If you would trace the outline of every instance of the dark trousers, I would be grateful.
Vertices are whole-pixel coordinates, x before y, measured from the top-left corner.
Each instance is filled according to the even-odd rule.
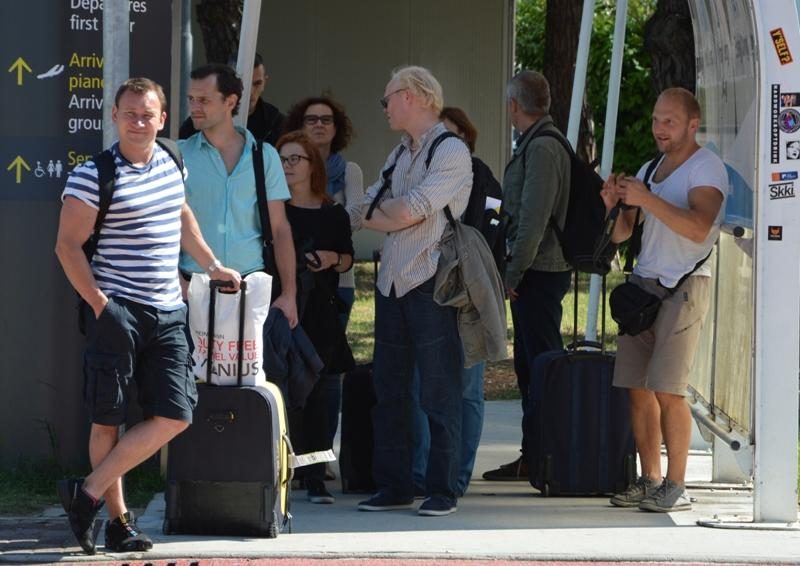
[[[328,420],[325,381],[322,376],[316,383],[308,397],[304,408],[289,411],[289,426],[290,436],[294,450],[298,454],[327,450],[331,448],[331,443],[328,431]],[[320,463],[303,467],[298,469],[297,477],[303,478],[308,481],[324,481],[325,473],[325,463]]]
[[[548,272],[527,270],[517,288],[518,298],[510,304],[514,329],[514,366],[521,398],[523,412],[522,427],[522,452],[524,458],[527,448],[526,430],[528,430],[529,410],[529,387],[534,360],[537,355],[544,352],[564,348],[560,332],[562,313],[562,301],[570,286],[572,272]]]
[[[372,412],[375,438],[373,473],[378,488],[400,498],[413,498],[412,456],[413,448],[412,388],[415,364],[420,374],[419,392],[421,405],[429,424],[431,441],[425,486],[426,495],[455,498],[460,459],[463,355],[457,327],[456,308],[438,306],[433,300],[434,282],[432,278],[402,297],[397,297],[393,290],[388,298],[376,290],[376,307],[374,381],[377,403]]]

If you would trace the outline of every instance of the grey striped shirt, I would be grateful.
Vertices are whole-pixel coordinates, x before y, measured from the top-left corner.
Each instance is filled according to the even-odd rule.
[[[419,149],[412,150],[410,136],[404,134],[400,143],[406,147],[399,158],[392,176],[391,198],[402,198],[414,218],[425,218],[422,222],[399,231],[389,233],[383,244],[381,262],[377,283],[378,290],[385,296],[389,296],[393,285],[397,297],[401,297],[435,275],[440,254],[439,244],[447,222],[443,209],[448,204],[456,219],[465,211],[472,185],[472,164],[469,150],[463,142],[455,138],[446,138],[436,149],[428,169],[425,164],[431,142],[447,130],[442,123],[437,123],[420,138]],[[382,176],[367,190],[362,210],[366,211],[382,185]],[[391,166],[397,154],[399,145],[389,155],[382,171]]]

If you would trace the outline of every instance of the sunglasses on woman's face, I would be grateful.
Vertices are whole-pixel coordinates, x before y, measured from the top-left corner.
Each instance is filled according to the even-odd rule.
[[[303,120],[306,125],[312,126],[319,122],[320,122],[324,125],[329,125],[333,124],[334,120],[333,115],[320,115],[308,114],[303,117]]]
[[[304,159],[310,161],[309,157],[297,154],[292,154],[287,156],[280,156],[281,163],[284,164],[288,163],[289,165],[293,166],[297,165],[300,161]]]

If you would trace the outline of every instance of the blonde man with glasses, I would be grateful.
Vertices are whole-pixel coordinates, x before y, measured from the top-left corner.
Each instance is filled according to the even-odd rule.
[[[472,169],[469,148],[456,137],[441,140],[430,162],[426,163],[431,146],[447,130],[439,118],[443,103],[442,88],[435,78],[426,68],[410,66],[394,71],[380,101],[391,130],[402,132],[401,143],[389,153],[383,173],[366,192],[359,225],[388,234],[382,249],[382,261],[377,281],[376,298],[374,381],[377,403],[373,411],[375,449],[372,469],[379,492],[357,506],[361,511],[381,511],[410,508],[414,500],[412,469],[412,423],[410,407],[415,365],[420,372],[420,402],[430,424],[431,446],[425,489],[427,497],[418,510],[422,516],[443,516],[455,512],[460,439],[463,354],[458,333],[455,308],[438,306],[433,299],[434,280],[439,256],[438,244],[447,224],[444,208],[448,205],[455,218],[465,211],[472,183]]]

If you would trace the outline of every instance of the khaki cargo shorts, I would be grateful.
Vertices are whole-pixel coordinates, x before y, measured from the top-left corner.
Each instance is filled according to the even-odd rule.
[[[617,353],[614,372],[613,385],[622,388],[637,388],[685,396],[691,370],[699,341],[702,324],[709,309],[711,278],[703,276],[690,276],[679,288],[676,293],[664,300],[652,327],[636,336],[620,335],[617,340]],[[638,282],[642,288],[655,294],[663,295],[663,288],[658,287],[656,280],[638,278]]]

